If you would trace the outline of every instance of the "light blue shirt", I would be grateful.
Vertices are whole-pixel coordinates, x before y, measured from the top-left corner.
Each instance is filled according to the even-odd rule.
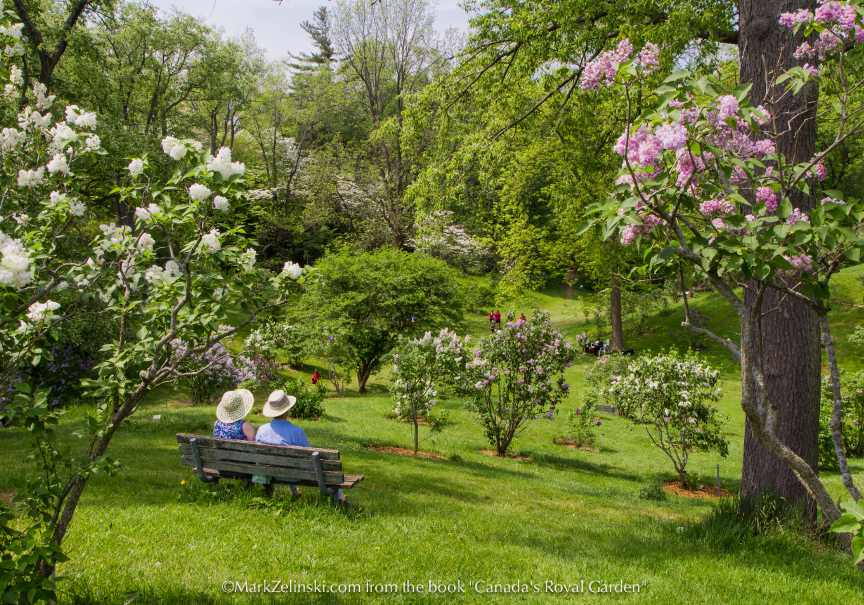
[[[257,430],[256,437],[256,442],[275,445],[289,445],[305,447],[309,447],[308,439],[303,429],[286,420],[278,419],[274,419],[269,423],[262,426]]]

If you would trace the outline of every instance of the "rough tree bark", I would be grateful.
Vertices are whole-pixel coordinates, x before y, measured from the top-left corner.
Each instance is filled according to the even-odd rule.
[[[778,408],[777,436],[815,469],[818,463],[818,439],[820,384],[820,343],[818,318],[814,310],[802,301],[767,292],[762,325],[765,377],[768,389]],[[792,55],[796,44],[789,32],[778,24],[779,14],[815,4],[806,0],[741,0],[739,44],[741,82],[751,83],[750,101],[756,105],[763,104],[775,91],[766,90],[772,74],[779,74],[797,63]],[[747,504],[768,491],[792,503],[804,506],[811,518],[815,518],[815,504],[786,464],[770,453],[760,444],[749,423],[746,427],[741,492],[742,500]],[[816,127],[815,115],[817,92],[814,87],[807,87],[796,96],[786,95],[781,102],[771,108],[775,117],[774,128],[780,135],[777,140],[778,150],[794,163],[812,158],[815,149]],[[742,374],[742,399],[756,397],[752,376],[746,369]],[[744,360],[751,363],[755,355],[754,343],[742,342]],[[812,203],[811,197],[792,199],[794,205],[807,209]],[[753,305],[753,296],[749,292],[745,294],[745,305]]]

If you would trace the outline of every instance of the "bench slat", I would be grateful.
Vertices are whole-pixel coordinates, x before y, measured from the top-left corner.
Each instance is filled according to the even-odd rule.
[[[215,447],[238,451],[271,453],[277,455],[310,458],[313,452],[318,452],[322,460],[341,460],[339,451],[333,449],[263,444],[249,441],[215,439],[211,437],[180,433],[176,435],[177,443],[188,444],[192,438],[196,439],[200,448]]]
[[[301,458],[290,456],[284,456],[261,452],[249,452],[233,450],[228,450],[219,447],[199,446],[198,449],[201,457],[206,462],[210,460],[220,460],[266,464],[278,467],[308,469],[312,468],[311,458]],[[321,462],[325,471],[342,471],[341,460],[325,460]],[[180,449],[184,456],[191,455],[193,447],[188,444],[181,444]]]
[[[314,481],[317,486],[317,475],[313,469],[307,470],[272,466],[268,465],[220,460],[209,460],[205,458],[202,462],[204,468],[211,468],[215,470],[242,473],[251,475],[255,474],[267,476],[289,482],[296,480],[305,480]],[[344,482],[344,476],[342,472],[323,472],[326,485],[340,484]],[[183,462],[194,467],[196,462],[190,457],[183,456]]]

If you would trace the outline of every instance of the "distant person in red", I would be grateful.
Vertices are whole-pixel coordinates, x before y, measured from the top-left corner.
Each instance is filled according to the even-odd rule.
[[[311,382],[313,385],[317,385],[320,380],[321,376],[317,369],[312,373],[311,378]]]
[[[496,309],[494,313],[494,318],[496,329],[500,329],[501,325],[501,311]]]

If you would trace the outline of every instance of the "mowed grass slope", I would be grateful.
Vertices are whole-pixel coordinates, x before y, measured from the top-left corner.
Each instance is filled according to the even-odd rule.
[[[71,560],[60,567],[65,601],[112,603],[205,603],[269,601],[271,597],[227,594],[221,590],[224,581],[360,584],[360,594],[280,594],[274,601],[288,603],[558,603],[583,598],[592,602],[675,603],[856,603],[864,592],[864,576],[852,569],[851,561],[828,546],[788,531],[756,537],[741,535],[720,524],[707,522],[715,503],[671,496],[665,501],[643,499],[639,492],[673,475],[667,459],[651,445],[643,430],[617,417],[605,416],[599,429],[599,452],[572,450],[552,443],[566,428],[568,414],[581,400],[584,370],[592,360],[582,356],[568,372],[573,393],[554,420],[536,419],[516,441],[513,449],[528,460],[498,459],[480,453],[487,446],[477,419],[457,399],[443,402],[451,424],[437,436],[422,428],[421,448],[439,453],[441,460],[417,459],[376,452],[370,445],[411,446],[410,427],[388,418],[391,408],[384,377],[377,377],[365,398],[352,393],[327,399],[324,419],[300,422],[313,444],[341,449],[346,472],[365,474],[366,480],[348,494],[355,507],[348,515],[318,500],[314,489],[304,488],[303,498],[291,502],[285,489],[270,504],[254,489],[220,489],[213,497],[179,461],[175,432],[210,432],[213,407],[189,407],[182,391],[158,393],[117,435],[109,453],[124,464],[120,474],[91,480],[65,545]],[[691,473],[712,484],[718,463],[723,486],[734,491],[740,474],[743,425],[736,371],[722,350],[709,344],[704,353],[723,370],[723,411],[729,420],[730,457],[695,455]],[[857,369],[858,350],[844,339],[861,320],[859,270],[843,273],[834,321],[844,366]],[[650,320],[646,332],[632,337],[629,344],[640,350],[689,345],[690,337],[680,328],[680,309],[674,306]],[[26,471],[27,436],[19,431],[0,430],[0,491],[23,487]],[[532,296],[524,306],[545,308],[568,337],[589,330],[579,301],[550,293]],[[547,584],[572,585],[583,579],[641,584],[639,594],[562,595],[547,591]],[[717,330],[734,336],[735,321],[715,296],[699,295],[694,303]],[[432,595],[403,592],[405,580],[428,588],[429,580],[436,584],[462,584],[465,593]],[[537,584],[541,591],[527,594],[485,594],[474,589],[516,583]],[[72,435],[83,426],[81,410],[72,410],[62,424],[70,447],[82,446]],[[468,328],[480,336],[486,327],[479,314],[470,318]],[[368,584],[395,584],[399,592],[370,592]],[[863,461],[852,462],[859,481],[864,481]],[[830,477],[831,488],[842,493],[837,477]]]

